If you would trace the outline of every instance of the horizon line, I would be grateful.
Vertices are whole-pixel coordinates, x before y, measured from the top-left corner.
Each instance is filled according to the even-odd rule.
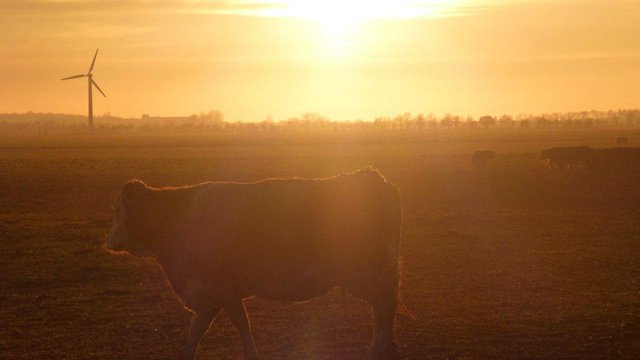
[[[416,117],[422,115],[426,117],[432,117],[436,119],[440,119],[448,115],[466,118],[470,117],[475,120],[485,117],[499,118],[504,116],[508,116],[514,119],[521,116],[532,117],[550,115],[562,115],[588,113],[603,113],[631,111],[640,111],[640,106],[638,107],[619,107],[615,109],[608,109],[604,110],[598,109],[561,111],[541,112],[530,112],[510,113],[506,112],[498,113],[486,113],[482,115],[470,114],[460,114],[453,112],[445,112],[441,114],[430,112],[400,112],[390,115],[380,115],[372,117],[370,120],[360,117],[344,120],[333,119],[318,112],[309,111],[279,119],[272,119],[273,122],[284,122],[293,119],[299,119],[305,115],[313,115],[331,122],[355,122],[359,121],[372,122],[380,118],[386,118],[391,119],[401,116],[409,116]],[[129,116],[113,115],[105,113],[101,115],[95,115],[94,118],[114,118],[126,120],[143,120],[146,114],[149,119],[158,118],[170,118],[187,119],[195,117],[200,118],[212,111],[219,111],[223,118],[222,121],[230,123],[238,122],[251,123],[258,123],[266,121],[270,115],[265,116],[265,119],[252,121],[241,119],[228,120],[224,119],[224,112],[213,109],[207,112],[203,111],[186,115],[153,115],[149,113],[143,113],[139,116]],[[11,115],[46,115],[80,117],[86,119],[86,114],[31,111],[23,112],[0,112],[0,117]]]

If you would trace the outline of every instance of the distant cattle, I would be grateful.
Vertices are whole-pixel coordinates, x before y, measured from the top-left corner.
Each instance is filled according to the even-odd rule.
[[[486,167],[490,160],[495,159],[496,155],[495,151],[487,150],[478,150],[480,151],[476,151],[472,154],[472,158],[471,160],[473,165],[478,169],[483,169]]]
[[[115,220],[104,246],[111,251],[128,253],[135,256],[154,257],[163,269],[175,293],[193,314],[186,344],[181,354],[181,359],[193,359],[201,338],[221,308],[226,312],[241,336],[244,359],[258,359],[243,299],[254,296],[283,301],[304,301],[319,296],[337,285],[371,304],[373,316],[373,339],[368,354],[368,359],[389,359],[398,357],[392,333],[397,308],[403,308],[399,300],[398,252],[401,224],[401,209],[399,191],[376,170],[368,168],[356,172],[320,179],[269,179],[252,183],[214,182],[175,188],[153,188],[136,179],[125,184],[116,202]]]
[[[612,148],[607,148],[595,149],[592,156],[591,168],[596,172],[601,173],[613,172],[615,174],[622,174],[636,172],[640,172],[640,147],[614,147]]]
[[[618,137],[616,140],[616,145],[620,147],[627,146],[628,144],[628,138],[626,137]]]
[[[593,149],[587,146],[577,146],[575,147],[557,147],[546,149],[541,151],[540,158],[542,160],[547,160],[549,168],[553,170],[565,171],[580,166],[588,167],[593,155]]]

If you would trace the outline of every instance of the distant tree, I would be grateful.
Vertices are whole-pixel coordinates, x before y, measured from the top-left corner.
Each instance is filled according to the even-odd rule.
[[[452,114],[450,113],[445,113],[445,114],[440,121],[440,126],[448,129],[454,127],[454,118]]]
[[[425,128],[426,122],[425,116],[421,113],[414,118],[415,127],[421,130]]]
[[[204,122],[206,122],[216,126],[221,126],[224,122],[224,117],[222,112],[218,110],[213,109],[209,111],[210,112],[200,114],[199,119]]]
[[[476,128],[478,123],[476,122],[472,116],[468,115],[465,119],[464,126],[469,129]]]
[[[506,115],[502,115],[498,120],[498,126],[501,128],[512,128],[513,126],[514,121],[512,117],[508,115],[504,114]]]
[[[494,126],[496,123],[496,118],[495,118],[492,116],[487,115],[479,118],[478,123],[481,127],[486,128],[488,128]]]

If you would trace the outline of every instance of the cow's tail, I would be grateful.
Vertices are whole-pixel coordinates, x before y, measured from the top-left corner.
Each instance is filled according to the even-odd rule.
[[[401,207],[400,194],[397,188],[391,184],[387,182],[391,212],[390,216],[392,233],[390,234],[393,240],[390,243],[390,247],[387,260],[389,268],[391,268],[394,273],[396,281],[396,309],[397,313],[408,317],[415,320],[416,316],[414,312],[407,308],[403,301],[401,292],[403,276],[402,271],[403,263],[399,253],[399,248],[401,239],[402,227],[402,212]]]

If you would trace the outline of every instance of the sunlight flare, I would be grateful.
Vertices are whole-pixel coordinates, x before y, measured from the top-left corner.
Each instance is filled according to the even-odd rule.
[[[364,19],[380,18],[393,19],[401,19],[431,17],[437,17],[453,11],[456,6],[466,1],[463,0],[344,0],[275,0],[263,2],[266,6],[253,15],[297,17],[323,19],[339,18]]]
[[[456,9],[466,0],[331,0],[271,0],[269,1],[259,2],[260,6],[254,7],[249,6],[229,9],[222,12],[234,14],[273,17],[283,17],[308,19],[317,23],[329,38],[336,38],[349,34],[365,20],[378,19],[397,19],[430,18],[455,15]]]
[[[282,0],[270,2],[271,6],[260,11],[259,16],[284,17],[303,19],[309,20],[317,26],[319,32],[324,39],[325,47],[332,57],[341,53],[345,55],[354,44],[356,33],[366,21],[372,20],[426,18],[432,18],[454,14],[456,5],[462,2],[462,0],[428,0],[416,1],[400,0],[396,1],[385,0]]]

